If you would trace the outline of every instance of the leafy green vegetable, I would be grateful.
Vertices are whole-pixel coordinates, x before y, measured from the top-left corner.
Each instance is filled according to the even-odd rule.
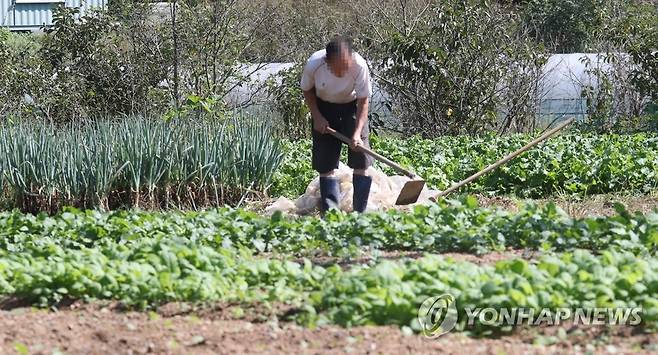
[[[472,198],[467,197],[462,200],[445,200],[430,206],[419,206],[409,213],[393,211],[364,214],[331,213],[324,220],[313,217],[284,218],[278,213],[268,218],[251,212],[226,208],[199,212],[176,212],[156,213],[133,211],[118,211],[107,213],[69,209],[53,217],[42,214],[35,216],[18,212],[0,213],[0,249],[15,253],[27,247],[59,246],[72,249],[101,247],[111,242],[127,246],[149,240],[170,239],[214,248],[242,247],[257,253],[263,252],[313,254],[317,251],[336,256],[351,256],[367,248],[374,250],[406,250],[410,251],[483,253],[508,248],[523,248],[561,251],[576,248],[599,250],[615,246],[638,254],[655,252],[658,244],[658,214],[630,214],[621,208],[616,216],[573,219],[551,203],[542,207],[532,204],[523,206],[516,212],[477,207]]]
[[[477,207],[469,197],[463,201],[445,200],[436,205],[416,208],[412,213],[388,212],[361,215],[332,213],[325,220],[314,218],[289,219],[277,214],[269,218],[241,210],[223,209],[200,212],[176,212],[156,213],[121,211],[106,213],[69,209],[55,216],[22,214],[18,212],[0,213],[0,295],[19,297],[42,307],[64,299],[115,299],[144,309],[167,301],[225,301],[245,304],[283,302],[299,307],[294,319],[304,324],[333,323],[342,325],[391,324],[418,329],[415,317],[419,305],[427,297],[450,293],[456,297],[459,312],[463,316],[466,307],[522,307],[531,309],[566,307],[643,307],[642,318],[646,325],[653,327],[658,319],[658,262],[656,255],[658,214],[630,214],[618,205],[618,216],[571,220],[552,204],[542,208],[529,204],[515,213]],[[374,249],[483,252],[496,248],[549,248],[535,260],[513,259],[482,266],[433,255],[418,259],[384,260],[343,269],[338,265],[319,266],[306,259],[291,259],[291,253],[311,254],[320,251],[336,255],[349,255],[366,247]],[[278,257],[262,256],[263,251],[279,253]],[[490,331],[487,327],[478,326],[475,331]],[[465,329],[462,316],[459,328]],[[559,255],[553,251],[569,251]]]
[[[641,307],[643,323],[655,327],[658,315],[658,259],[654,256],[641,257],[625,251],[606,250],[599,256],[583,250],[560,254],[547,254],[533,261],[519,259],[505,260],[490,266],[482,266],[431,255],[419,259],[385,260],[373,265],[360,265],[344,270],[336,265],[324,267],[313,265],[307,260],[302,263],[283,260],[255,258],[235,250],[201,246],[181,239],[143,239],[128,247],[117,241],[93,248],[67,249],[52,244],[44,248],[31,246],[16,254],[0,251],[0,294],[17,296],[41,305],[59,301],[64,297],[83,299],[116,299],[142,308],[168,301],[224,301],[245,303],[286,302],[299,307],[298,321],[308,324],[328,322],[348,326],[368,324],[395,324],[419,329],[415,319],[418,307],[425,298],[448,293],[455,296],[463,330],[465,307],[485,308],[520,307],[533,309],[571,307]]]
[[[646,192],[654,190],[658,184],[658,136],[649,134],[621,135],[600,135],[573,133],[554,137],[464,188],[468,192],[479,192],[493,194],[514,194],[525,197],[540,198],[560,193],[579,195],[625,191]],[[533,137],[526,135],[514,135],[501,137],[491,135],[480,137],[447,137],[431,140],[416,138],[401,139],[385,137],[372,137],[373,149],[414,171],[426,179],[432,187],[443,190],[453,184],[479,171],[529,142]],[[310,141],[301,141],[294,143],[287,143],[284,147],[285,155],[283,164],[274,176],[271,194],[275,196],[282,195],[293,197],[300,196],[315,175],[310,165]],[[388,174],[396,174],[389,167],[378,165]]]

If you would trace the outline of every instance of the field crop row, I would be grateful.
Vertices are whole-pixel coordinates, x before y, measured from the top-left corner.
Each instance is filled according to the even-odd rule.
[[[314,218],[285,218],[279,213],[269,218],[241,210],[223,209],[200,212],[171,212],[163,213],[119,211],[109,213],[69,210],[52,217],[42,214],[37,216],[15,212],[0,213],[0,297],[13,297],[43,306],[66,299],[113,299],[145,309],[169,301],[205,302],[218,301],[241,304],[288,303],[296,310],[287,316],[306,325],[328,323],[344,325],[394,324],[420,330],[416,315],[419,304],[427,297],[448,294],[455,296],[460,317],[459,329],[464,329],[464,307],[522,307],[527,309],[593,307],[642,308],[642,320],[646,326],[654,327],[658,318],[658,260],[655,255],[658,242],[658,214],[629,214],[619,206],[619,215],[612,217],[571,219],[552,206],[527,205],[515,213],[476,207],[474,198],[446,200],[429,207],[419,207],[410,213],[395,212],[364,214],[331,213],[325,220]],[[337,264],[321,266],[304,257],[301,262],[295,254],[314,255],[318,252],[349,255],[366,247],[370,249],[479,252],[507,248],[545,248],[541,256],[531,260],[517,258],[481,266],[428,254],[420,259],[382,260],[343,268]],[[477,332],[509,330],[496,326],[475,326]]]
[[[249,117],[239,117],[234,120],[197,122],[183,120],[170,122],[137,118],[126,118],[117,122],[100,121],[55,128],[47,124],[37,123],[4,124],[0,126],[0,202],[8,207],[33,212],[58,210],[64,206],[110,209],[120,207],[165,208],[183,208],[237,203],[246,192],[263,191],[268,186],[272,175],[279,165],[282,155],[278,143],[271,138],[271,130],[267,124]]]
[[[655,189],[658,184],[658,137],[650,134],[620,135],[599,135],[571,133],[554,137],[466,187],[463,191],[496,194],[514,194],[525,197],[538,198],[559,194],[573,194],[577,195],[607,193],[626,191],[646,193]],[[404,139],[373,137],[372,145],[375,150],[411,169],[428,181],[432,188],[443,190],[453,184],[479,171],[529,142],[533,137],[526,135],[512,135],[501,137],[494,136],[476,137],[447,137],[431,140],[416,138]],[[284,163],[275,175],[271,192],[273,196],[284,195],[294,197],[301,195],[315,174],[310,167],[310,143],[306,141],[285,144]],[[388,174],[396,173],[384,166],[379,166]]]
[[[264,252],[305,255],[321,252],[326,255],[353,256],[362,250],[423,251],[436,253],[459,252],[479,254],[506,248],[561,251],[577,248],[596,250],[618,247],[637,254],[656,252],[658,245],[658,213],[631,214],[617,204],[618,214],[610,217],[571,218],[553,204],[542,206],[531,204],[524,205],[516,212],[478,207],[476,199],[470,196],[459,200],[442,200],[432,206],[418,206],[409,213],[396,211],[362,214],[330,213],[323,219],[308,217],[289,218],[278,213],[270,217],[261,216],[256,213],[227,208],[197,212],[154,212],[118,211],[107,213],[92,211],[82,212],[72,209],[52,217],[42,214],[36,216],[17,212],[0,213],[0,249],[16,253],[29,246],[42,247],[53,245],[71,249],[102,247],[108,243],[127,245],[145,240],[175,239],[215,248],[226,247],[247,248],[255,253]]]
[[[658,318],[658,259],[652,256],[640,257],[628,252],[609,250],[597,255],[581,250],[560,254],[548,254],[532,261],[513,259],[482,266],[429,255],[415,260],[382,261],[374,265],[355,266],[346,271],[336,265],[323,267],[312,264],[307,260],[303,263],[282,260],[257,258],[231,249],[209,247],[176,238],[159,239],[141,239],[130,245],[114,242],[93,248],[69,249],[54,245],[39,247],[31,246],[19,252],[0,251],[0,295],[17,297],[43,306],[64,299],[116,299],[130,305],[146,308],[169,301],[220,301],[242,304],[287,303],[296,308],[293,318],[306,325],[328,323],[344,325],[393,324],[419,329],[415,319],[419,305],[426,297],[450,294],[456,297],[458,310],[463,317],[464,307],[521,307],[529,309],[591,307],[642,308],[642,320],[648,327],[654,327]]]
[[[273,137],[269,126],[251,116],[220,122],[159,121],[135,118],[128,118],[119,122],[91,122],[85,125],[54,128],[46,124],[27,123],[5,124],[0,128],[0,207],[36,212],[43,211],[55,212],[66,206],[108,209],[121,207],[162,208],[193,208],[241,203],[248,194],[256,197],[285,195],[292,198],[301,195],[316,174],[310,167],[310,141],[280,142]],[[591,135],[574,133],[555,137],[466,187],[465,191],[493,194],[514,194],[525,197],[544,197],[557,194],[589,194],[628,191],[646,193],[656,189],[658,168],[658,136],[645,134],[627,135]],[[443,189],[481,169],[528,142],[532,137],[525,135],[513,135],[502,137],[446,137],[433,140],[373,137],[372,144],[376,150],[410,168],[426,179],[432,188]],[[394,174],[389,168],[382,167],[386,173]]]

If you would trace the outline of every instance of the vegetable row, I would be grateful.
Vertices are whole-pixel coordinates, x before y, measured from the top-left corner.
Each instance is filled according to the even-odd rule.
[[[617,135],[598,135],[579,133],[569,133],[554,137],[511,161],[505,165],[465,187],[463,191],[496,194],[514,194],[524,197],[539,198],[559,194],[583,195],[627,191],[646,193],[655,189],[658,184],[658,136],[651,134]],[[527,135],[495,136],[491,135],[480,137],[446,137],[437,139],[372,137],[372,145],[374,150],[409,168],[427,180],[431,187],[442,190],[481,170],[531,141],[533,137]],[[285,195],[289,197],[296,197],[302,194],[315,174],[310,165],[310,141],[301,141],[284,144],[285,155],[283,163],[274,176],[271,196]],[[384,165],[377,165],[392,176],[394,171]]]
[[[640,257],[627,251],[607,250],[596,255],[588,251],[578,250],[561,254],[548,253],[534,260],[514,259],[500,261],[493,265],[478,265],[433,255],[417,259],[385,260],[372,265],[357,265],[345,270],[337,265],[327,266],[314,265],[310,261],[296,262],[271,258],[257,258],[241,250],[203,246],[180,238],[158,239],[141,239],[131,245],[115,242],[92,248],[68,249],[52,244],[39,247],[30,246],[19,252],[0,251],[0,295],[18,297],[43,306],[66,298],[81,299],[113,299],[140,307],[147,307],[170,301],[219,301],[243,304],[286,303],[293,306],[292,319],[307,325],[333,323],[347,326],[371,324],[393,324],[419,330],[417,315],[419,305],[428,297],[450,294],[454,296],[460,317],[459,329],[467,329],[464,315],[466,308],[525,308],[529,309],[588,308],[641,308],[642,323],[649,327],[655,327],[658,316],[658,258],[651,256]],[[476,325],[474,330],[491,331],[490,326]]]
[[[525,204],[515,211],[478,207],[476,198],[469,196],[461,199],[443,200],[428,206],[417,206],[410,212],[393,211],[363,214],[331,213],[323,219],[312,217],[294,218],[277,213],[269,217],[239,209],[222,208],[197,212],[155,212],[117,211],[106,213],[69,209],[55,216],[24,214],[16,211],[0,213],[0,250],[19,252],[31,245],[36,248],[54,245],[69,249],[93,248],[110,244],[129,245],[146,240],[178,239],[213,248],[239,247],[248,249],[253,253],[295,254],[299,256],[320,254],[341,257],[353,256],[364,250],[421,251],[436,253],[457,252],[478,254],[511,248],[553,251],[566,251],[578,248],[596,251],[616,247],[638,254],[655,254],[658,247],[658,213],[630,214],[621,205],[617,205],[617,215],[606,217],[571,218],[554,204]]]

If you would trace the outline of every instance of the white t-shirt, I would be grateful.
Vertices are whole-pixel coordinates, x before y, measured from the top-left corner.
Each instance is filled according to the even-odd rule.
[[[329,68],[326,62],[326,50],[323,49],[311,55],[304,68],[301,81],[301,87],[303,91],[308,91],[315,87],[317,96],[324,101],[334,103],[348,103],[353,101],[358,98],[367,98],[372,94],[372,90],[370,80],[370,73],[365,59],[356,52],[353,53],[354,59],[353,63],[348,72],[341,77],[336,77]]]

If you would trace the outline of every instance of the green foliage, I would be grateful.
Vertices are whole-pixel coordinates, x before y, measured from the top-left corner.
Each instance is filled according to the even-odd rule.
[[[627,191],[645,193],[656,189],[658,169],[658,138],[654,134],[609,135],[579,134],[575,133],[557,136],[511,161],[505,165],[465,187],[463,191],[493,194],[514,194],[524,197],[539,198],[559,194],[582,195]],[[478,137],[445,137],[432,140],[421,139],[416,137],[403,139],[372,137],[372,145],[374,150],[409,168],[427,180],[431,188],[443,190],[479,171],[529,142],[532,137],[525,135],[515,135],[498,137],[491,134]],[[297,143],[284,145],[286,155],[282,166],[274,177],[272,191],[290,197],[296,197],[302,194],[315,175],[310,166],[310,144],[305,140]],[[389,175],[396,174],[391,168],[379,165]]]
[[[266,55],[266,48],[260,48],[265,52],[251,58],[244,58],[257,40],[255,36],[256,31],[265,29],[270,30],[268,22],[275,14],[266,11],[266,6],[258,3],[229,0],[219,0],[213,1],[201,0],[199,1],[177,1],[169,15],[174,15],[167,24],[172,37],[174,55],[168,77],[172,83],[176,101],[191,95],[204,99],[212,99],[218,102],[225,99],[231,90],[251,85],[250,76],[263,66],[258,64],[252,68],[245,64],[252,63],[262,63],[261,57]],[[251,103],[251,97],[249,97],[236,105],[247,105]]]
[[[79,87],[71,86],[71,93],[79,106],[87,110],[86,114],[90,116],[104,115],[115,116],[120,114],[147,113],[149,106],[147,98],[150,92],[166,77],[167,59],[163,57],[163,49],[152,47],[161,45],[161,40],[151,41],[147,36],[155,31],[145,25],[132,28],[128,22],[118,23],[110,16],[104,13],[86,12],[78,21],[79,9],[61,7],[53,12],[53,27],[47,30],[42,51],[43,58],[52,66],[54,74],[63,80],[74,80]],[[68,117],[67,113],[53,113],[54,117]],[[132,33],[139,30],[139,36]]]
[[[285,135],[296,140],[307,135],[309,123],[298,85],[299,66],[282,73],[282,84],[263,87],[251,78],[266,62],[302,62],[336,33],[354,36],[358,51],[373,63],[373,77],[389,95],[384,105],[403,121],[393,129],[431,137],[444,134],[479,133],[490,130],[501,132],[528,132],[536,128],[537,85],[546,48],[559,51],[585,50],[628,53],[633,61],[624,67],[631,84],[621,96],[614,81],[602,87],[599,95],[589,95],[596,121],[616,121],[616,116],[639,116],[645,103],[623,113],[607,114],[614,103],[627,102],[630,94],[657,101],[656,7],[632,0],[597,0],[575,1],[538,0],[514,2],[517,6],[506,6],[511,2],[407,0],[310,1],[181,0],[169,2],[164,8],[147,1],[112,0],[106,12],[85,12],[63,7],[54,10],[54,26],[41,35],[0,34],[0,97],[0,116],[4,121],[32,117],[58,123],[85,118],[164,114],[168,119],[194,115],[224,117],[228,106],[248,106],[256,95],[236,101],[229,91],[260,92],[266,89],[283,121],[279,126]],[[391,123],[384,119],[380,124],[391,129]]]
[[[624,81],[632,84],[633,92],[641,98],[650,97],[656,100],[658,96],[658,56],[656,52],[658,47],[658,10],[655,5],[633,0],[591,0],[579,1],[533,0],[528,3],[524,10],[524,21],[536,38],[557,53],[584,52],[606,52],[606,61],[613,60],[619,61],[620,52],[629,53],[632,64],[624,64]],[[619,79],[609,82],[614,73],[606,72],[604,76],[595,71],[596,79],[603,87],[598,90],[599,98],[593,98],[592,87],[588,88],[587,99],[592,101],[589,110],[594,116],[595,125],[606,119],[599,117],[603,115],[614,116],[615,112],[610,113],[613,104],[621,105],[629,100],[628,93],[618,93]],[[640,116],[642,106],[629,115]],[[615,122],[614,118],[605,118]]]
[[[655,327],[658,316],[656,305],[658,262],[657,258],[638,259],[631,253],[608,251],[599,256],[581,250],[560,255],[546,255],[533,262],[516,259],[501,261],[492,266],[477,266],[471,263],[459,262],[436,256],[429,256],[416,260],[401,262],[384,261],[373,267],[356,267],[344,272],[335,269],[335,278],[330,281],[324,281],[322,289],[314,294],[311,299],[321,321],[350,326],[384,324],[407,325],[420,332],[420,328],[416,318],[419,305],[425,298],[449,293],[455,296],[459,320],[457,330],[470,330],[483,334],[493,331],[505,331],[505,327],[489,327],[477,324],[467,329],[465,308],[526,308],[536,310],[547,308],[553,310],[562,307],[584,308],[607,307],[628,308],[637,307],[642,308],[642,322],[649,328]]]
[[[143,114],[162,110],[164,91],[157,86],[166,78],[168,54],[164,39],[155,27],[145,22],[120,22],[106,13],[90,11],[80,14],[77,8],[56,7],[53,11],[53,26],[47,29],[43,35],[11,35],[8,40],[9,52],[7,63],[3,62],[6,82],[0,81],[0,92],[9,99],[0,107],[0,115],[10,114],[21,117],[34,117],[59,123],[99,116],[116,116],[137,113]]]
[[[382,43],[377,77],[380,85],[392,98],[394,112],[400,116],[400,129],[407,134],[418,134],[428,138],[442,135],[475,134],[498,128],[501,118],[508,122],[499,130],[506,131],[513,121],[519,129],[526,127],[534,114],[528,114],[526,109],[531,102],[527,100],[533,88],[524,84],[537,79],[533,76],[544,60],[539,47],[532,44],[517,28],[519,20],[516,15],[488,2],[443,1],[432,5],[426,18],[411,29],[405,26],[404,31],[393,31]],[[498,110],[505,105],[507,114],[498,118]],[[524,86],[521,92],[511,86]],[[512,94],[507,98],[503,93]]]
[[[607,56],[597,56],[595,64],[589,57],[581,57],[581,62],[585,64],[585,73],[593,78],[594,83],[590,83],[590,85],[583,85],[581,96],[586,100],[587,114],[586,121],[581,123],[581,129],[593,131],[599,133],[610,133],[619,116],[615,115],[615,84],[611,78],[611,71],[603,69],[602,66],[608,64],[615,59],[613,55]]]
[[[460,200],[447,200],[431,206],[418,207],[409,213],[393,211],[364,214],[331,213],[325,220],[312,217],[289,218],[277,213],[268,218],[255,213],[226,208],[199,212],[178,212],[156,213],[133,211],[118,211],[107,213],[92,211],[82,212],[69,209],[52,217],[42,214],[36,216],[14,212],[0,213],[0,249],[15,252],[51,245],[67,249],[98,249],[108,244],[117,243],[130,249],[132,245],[164,239],[216,249],[229,246],[257,253],[312,255],[319,253],[342,257],[357,255],[364,250],[407,251],[422,251],[436,253],[456,252],[478,254],[512,248],[551,251],[565,251],[581,248],[595,251],[618,248],[640,255],[653,254],[658,250],[658,214],[631,214],[619,207],[617,216],[573,219],[552,204],[541,207],[533,204],[521,206],[517,213],[478,207],[473,197]]]
[[[267,92],[274,107],[278,113],[281,119],[281,123],[280,134],[285,137],[291,140],[295,140],[309,137],[311,129],[311,125],[310,112],[304,101],[303,93],[299,84],[300,83],[303,65],[297,63],[293,67],[281,71],[267,82]]]
[[[614,26],[614,31],[618,41],[625,44],[625,49],[630,55],[637,67],[633,68],[632,73],[632,81],[640,94],[651,97],[656,102],[658,102],[658,8],[648,4],[642,6],[631,7],[628,12],[628,16]]]
[[[286,196],[292,198],[296,198],[305,192],[307,185],[318,175],[313,169],[311,163],[311,153],[312,145],[311,140],[300,140],[293,142],[286,140],[281,141],[282,145],[283,156],[282,163],[273,176],[272,183],[269,193],[272,196]]]
[[[9,87],[10,81],[9,73],[10,67],[9,63],[10,59],[10,54],[8,46],[8,40],[10,36],[9,31],[0,28],[0,95],[4,97],[8,97],[7,88]],[[6,110],[3,104],[0,108],[0,117],[4,112]]]
[[[610,1],[606,0],[530,0],[524,10],[525,23],[529,27],[536,38],[557,53],[566,53],[591,51],[590,45],[603,28],[606,20],[609,19],[615,7],[629,2],[625,0]]]
[[[229,116],[229,112],[221,100],[216,95],[212,95],[209,97],[198,97],[200,96],[189,94],[186,98],[185,102],[177,108],[173,108],[164,114],[163,118],[166,122],[176,118],[188,118],[192,117],[196,119],[224,120]]]
[[[76,8],[59,7],[53,10],[53,24],[38,41],[41,49],[24,58],[12,56],[10,66],[11,72],[6,85],[0,86],[0,93],[12,98],[11,105],[0,106],[0,115],[8,114],[44,118],[57,123],[86,118],[109,117],[113,118],[135,114],[144,115],[165,114],[168,118],[186,116],[225,116],[227,92],[249,83],[249,73],[244,72],[244,53],[253,43],[254,27],[263,26],[270,14],[254,11],[258,6],[236,1],[179,1],[174,8],[175,22],[155,10],[151,4],[139,2],[113,1],[108,12],[87,11],[83,14]]]
[[[419,330],[415,319],[419,304],[427,297],[449,293],[454,295],[461,316],[458,330],[464,329],[464,307],[523,307],[532,309],[570,307],[643,307],[642,319],[646,327],[654,327],[658,318],[658,260],[655,256],[658,231],[657,214],[631,216],[620,208],[618,217],[577,220],[556,216],[554,206],[542,211],[527,207],[518,216],[480,210],[467,200],[418,209],[411,215],[396,212],[357,216],[333,213],[325,221],[314,218],[291,220],[276,215],[269,219],[246,212],[226,209],[199,213],[171,213],[115,212],[108,214],[68,210],[55,217],[24,215],[16,212],[0,214],[0,295],[10,295],[43,306],[65,299],[114,299],[139,307],[148,307],[171,301],[285,302],[300,308],[296,319],[307,324],[333,323],[343,325],[394,324]],[[261,258],[252,254],[265,250],[260,243],[283,251],[304,241],[323,240],[330,246],[361,239],[373,243],[409,243],[407,236],[414,234],[441,248],[485,229],[510,228],[498,231],[498,235],[507,236],[512,227],[505,227],[511,220],[518,236],[526,235],[529,247],[539,244],[566,242],[565,248],[596,246],[605,247],[597,253],[577,249],[563,254],[545,253],[533,260],[513,259],[482,266],[431,255],[418,259],[386,260],[367,265],[354,265],[345,271],[337,265],[317,266],[306,260],[298,262],[275,258]],[[293,224],[304,229],[292,237]],[[485,332],[492,329],[477,327],[474,331]]]
[[[658,46],[658,9],[651,6],[635,5],[631,3],[621,6],[617,14],[606,14],[606,20],[600,28],[603,54],[598,54],[596,63],[583,57],[586,68],[586,73],[590,76],[592,83],[584,85],[583,96],[587,101],[588,117],[585,128],[598,132],[627,132],[642,124],[651,127],[650,119],[642,116],[650,106],[650,100],[658,100],[658,83],[655,78],[658,77],[658,58],[655,53]],[[620,4],[613,2],[612,7]]]
[[[237,116],[220,122],[177,120],[170,122],[137,118],[127,118],[118,122],[101,121],[69,125],[56,130],[48,124],[23,123],[14,125],[3,125],[0,131],[0,196],[9,206],[31,211],[55,211],[63,205],[109,208],[124,206],[163,207],[235,203],[246,193],[265,190],[281,159],[281,154],[277,141],[273,139],[270,124],[251,117]]]
[[[0,104],[0,118],[11,120],[26,114],[33,114],[40,106],[33,100],[37,93],[48,87],[54,97],[59,91],[60,87],[50,73],[47,65],[39,58],[38,54],[41,47],[38,36],[10,33],[4,29],[0,29],[0,65],[0,94],[4,98]],[[28,100],[26,95],[32,95]]]

